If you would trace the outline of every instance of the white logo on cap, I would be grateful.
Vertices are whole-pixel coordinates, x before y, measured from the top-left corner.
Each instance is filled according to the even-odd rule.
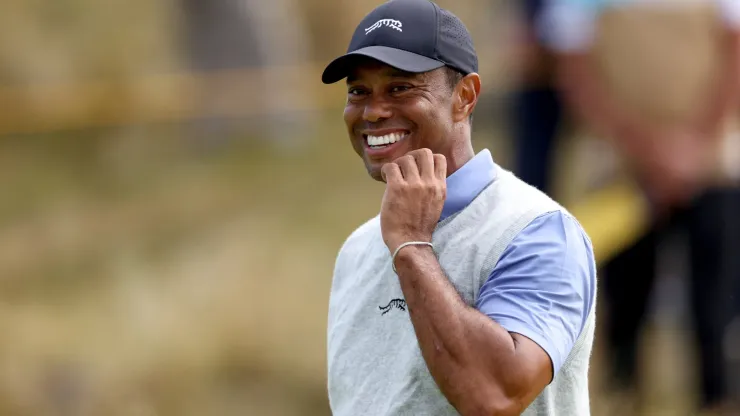
[[[386,26],[399,31],[402,32],[402,22],[392,19],[381,19],[371,26],[365,29],[366,36],[367,35],[376,29],[382,26]]]

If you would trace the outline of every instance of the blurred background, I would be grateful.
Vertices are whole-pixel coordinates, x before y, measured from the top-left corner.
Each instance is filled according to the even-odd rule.
[[[357,22],[380,2],[367,0],[108,0],[4,0],[0,22],[0,415],[327,415],[325,352],[327,303],[335,255],[349,232],[378,212],[383,186],[370,180],[348,142],[341,117],[345,94],[342,83],[326,87],[319,82],[323,65],[344,51]],[[499,165],[518,171],[517,157],[532,150],[517,143],[516,92],[522,89],[525,67],[532,68],[532,51],[523,45],[527,28],[523,2],[496,0],[439,0],[466,23],[477,45],[485,90],[475,114],[474,141],[475,149],[490,148]],[[657,289],[650,299],[638,367],[648,414],[684,414],[697,401],[696,370],[690,320],[685,236],[677,231],[661,245]],[[642,236],[650,221],[645,200],[629,180],[592,172],[609,165],[611,151],[571,129],[561,129],[553,160],[551,193],[577,215],[593,239],[601,265]],[[600,330],[594,355],[592,383],[595,415],[611,400],[602,363],[609,361]],[[728,329],[722,354],[731,374],[740,373],[740,344]],[[540,125],[536,109],[525,124]],[[728,245],[728,253],[737,253],[740,246]]]

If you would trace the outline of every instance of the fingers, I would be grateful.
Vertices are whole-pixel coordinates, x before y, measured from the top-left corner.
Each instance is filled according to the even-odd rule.
[[[445,156],[440,154],[433,154],[434,168],[434,172],[437,179],[444,181],[447,176],[447,164]]]
[[[399,167],[396,163],[387,163],[382,166],[381,171],[381,175],[384,181],[387,183],[402,181],[403,177],[402,173]]]
[[[415,158],[412,154],[408,154],[396,160],[394,163],[399,166],[405,180],[409,182],[418,182],[421,178],[418,165]]]
[[[420,176],[426,179],[432,179],[435,177],[434,156],[433,152],[430,149],[424,148],[422,149],[416,150],[408,154],[413,155],[413,156],[418,167]]]
[[[413,151],[397,159],[393,162],[385,164],[381,172],[386,183],[389,181],[386,176],[389,171],[385,169],[391,169],[390,166],[395,166],[394,171],[397,169],[400,174],[400,179],[410,182],[414,182],[423,179],[436,179],[442,181],[446,180],[447,172],[447,164],[445,156],[440,154],[435,154],[430,150],[425,148]]]

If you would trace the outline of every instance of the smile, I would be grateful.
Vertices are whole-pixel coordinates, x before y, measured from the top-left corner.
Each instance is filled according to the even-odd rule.
[[[365,149],[365,155],[373,159],[383,159],[394,156],[398,148],[409,136],[411,132],[396,130],[398,131],[380,132],[373,134],[363,134]]]
[[[381,148],[401,141],[407,137],[409,133],[401,132],[392,133],[380,136],[369,135],[365,135],[366,142],[369,147],[374,148]]]

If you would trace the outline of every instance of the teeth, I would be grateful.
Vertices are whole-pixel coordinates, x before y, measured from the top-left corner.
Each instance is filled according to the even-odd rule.
[[[400,133],[392,133],[387,135],[381,136],[374,136],[368,135],[367,138],[368,144],[371,146],[382,146],[394,143],[399,141],[403,139],[407,135]]]

